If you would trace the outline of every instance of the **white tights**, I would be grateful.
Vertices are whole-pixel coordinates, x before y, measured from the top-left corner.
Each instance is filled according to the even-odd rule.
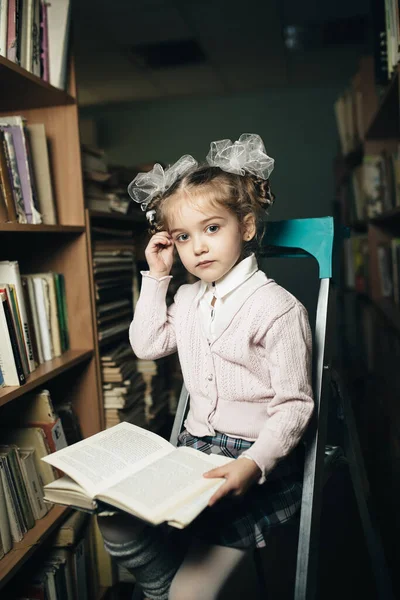
[[[169,600],[216,600],[230,577],[244,560],[248,552],[244,550],[213,545],[211,546],[198,540],[192,542],[182,564],[176,574],[172,582],[169,594]]]

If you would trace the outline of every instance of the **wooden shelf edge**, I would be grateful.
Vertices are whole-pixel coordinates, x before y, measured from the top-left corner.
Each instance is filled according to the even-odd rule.
[[[36,522],[35,526],[25,535],[21,542],[15,543],[13,548],[0,560],[0,589],[8,582],[15,573],[23,564],[35,551],[38,545],[42,544],[43,542],[55,528],[61,519],[66,516],[71,509],[68,507],[58,506],[54,505],[47,515]]]
[[[66,91],[55,87],[37,76],[4,57],[5,56],[0,56],[0,71],[3,79],[12,78],[21,82],[25,82],[29,85],[31,89],[40,89],[43,95],[42,100],[35,103],[37,108],[48,106],[76,104],[76,99]],[[33,108],[31,99],[29,105],[32,109]],[[1,111],[3,109],[1,102],[0,103]],[[7,73],[6,75],[2,74],[5,72]]]
[[[28,380],[24,385],[16,387],[12,386],[4,387],[0,389],[0,407],[12,400],[23,395],[41,385],[65,371],[81,363],[90,359],[93,355],[94,350],[69,350],[59,357],[46,362],[41,365],[32,373],[28,376]]]
[[[20,233],[24,232],[45,233],[81,233],[85,231],[84,225],[45,225],[41,224],[39,225],[25,224],[8,222],[6,223],[0,223],[0,232],[7,232]]]

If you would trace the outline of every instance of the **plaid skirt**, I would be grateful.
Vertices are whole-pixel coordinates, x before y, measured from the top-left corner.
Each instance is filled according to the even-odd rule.
[[[264,485],[255,484],[241,497],[225,497],[201,513],[188,528],[191,534],[209,543],[243,549],[258,547],[264,547],[271,529],[286,523],[298,514],[301,505],[302,487],[302,447],[298,447],[289,456],[282,460],[268,476]],[[253,442],[230,437],[218,432],[215,436],[195,437],[185,430],[178,436],[178,446],[188,446],[209,454],[218,454],[237,459],[243,452],[251,447]]]

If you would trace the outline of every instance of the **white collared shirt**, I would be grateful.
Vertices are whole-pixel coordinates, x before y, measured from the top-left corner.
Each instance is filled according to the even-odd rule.
[[[199,294],[199,307],[201,315],[202,326],[209,343],[213,342],[223,330],[232,318],[237,310],[237,306],[241,304],[241,297],[246,294],[244,283],[258,271],[258,265],[255,255],[251,254],[250,256],[244,259],[230,270],[224,277],[214,284],[203,282]],[[211,303],[214,294],[216,298],[214,308]]]

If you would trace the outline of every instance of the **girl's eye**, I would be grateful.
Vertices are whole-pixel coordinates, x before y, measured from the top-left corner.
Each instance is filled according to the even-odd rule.
[[[185,241],[187,241],[188,237],[188,234],[181,234],[177,236],[176,241],[180,242]]]
[[[207,227],[207,231],[209,231],[211,233],[215,233],[219,230],[219,226],[217,225],[210,225]]]

